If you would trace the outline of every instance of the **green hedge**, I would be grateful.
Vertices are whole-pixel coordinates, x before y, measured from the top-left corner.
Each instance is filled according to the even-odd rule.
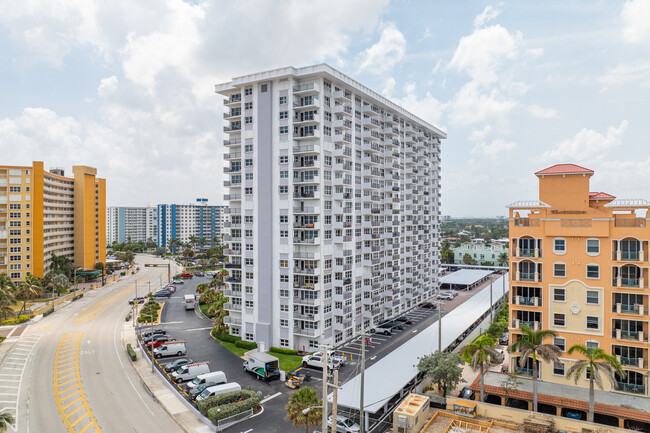
[[[208,419],[215,425],[221,420],[229,417],[234,416],[249,410],[249,409],[253,409],[253,414],[259,405],[259,398],[255,399],[250,399],[210,409],[207,415]]]
[[[53,313],[54,312],[54,308],[53,306],[46,310],[42,313],[43,317],[45,317]]]
[[[210,409],[221,408],[223,412],[223,406],[227,405],[231,405],[238,400],[243,399],[246,401],[250,400],[256,402],[255,407],[259,406],[260,398],[255,391],[248,390],[242,390],[225,393],[220,395],[209,397],[196,403],[199,411],[205,416],[207,416]]]
[[[235,342],[235,346],[238,347],[245,349],[250,350],[256,349],[258,347],[256,343],[254,342],[239,340]]]
[[[242,341],[240,337],[228,334],[222,334],[220,335],[216,333],[217,328],[214,328],[212,332],[214,337],[219,340],[222,341],[235,344],[240,341]]]
[[[282,354],[291,355],[299,355],[299,351],[290,349],[281,348],[275,347],[271,347],[269,351],[269,352]]]
[[[0,322],[0,325],[12,325],[19,324],[23,323],[27,321],[31,318],[31,315],[21,315],[20,317],[4,320]]]
[[[127,352],[131,360],[132,361],[136,361],[136,354],[130,343],[128,344],[127,345]]]
[[[81,293],[77,295],[72,298],[71,301],[75,301],[82,298],[84,295],[85,294]]]

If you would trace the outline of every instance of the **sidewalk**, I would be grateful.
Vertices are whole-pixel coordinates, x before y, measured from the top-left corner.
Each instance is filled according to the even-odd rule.
[[[170,389],[165,381],[161,379],[157,372],[152,373],[150,364],[139,348],[133,325],[125,322],[122,327],[122,331],[121,335],[124,349],[126,352],[126,344],[130,343],[136,352],[137,358],[135,362],[130,361],[134,369],[146,387],[157,401],[176,422],[183,431],[190,433],[206,433],[215,431],[214,428],[203,423],[198,419],[196,414],[185,405],[190,404],[180,399],[177,394]]]

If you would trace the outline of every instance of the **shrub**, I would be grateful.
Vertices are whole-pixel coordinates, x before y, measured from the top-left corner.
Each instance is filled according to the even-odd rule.
[[[127,352],[132,361],[136,361],[136,354],[130,343],[128,344],[127,345]]]
[[[290,349],[281,348],[275,347],[271,347],[269,351],[270,352],[271,352],[288,355],[299,355],[299,351]]]
[[[256,400],[257,404],[259,404],[260,398],[255,391],[247,390],[241,390],[226,393],[210,397],[200,401],[197,404],[199,410],[203,415],[207,416],[210,409],[231,404],[239,400],[244,399],[244,401],[249,400]]]
[[[255,410],[259,405],[259,399],[249,399],[247,400],[241,401],[223,406],[212,408],[208,411],[207,416],[210,421],[215,425],[219,422],[217,421],[242,413],[251,409]]]
[[[235,346],[238,347],[249,350],[255,349],[259,346],[254,342],[239,340],[235,342]]]
[[[214,335],[215,334],[217,333],[214,331],[218,329],[214,327],[213,334],[214,332],[213,336],[219,340],[225,342],[232,343],[236,344],[238,341],[242,341],[240,337],[228,334],[220,334]]]
[[[131,313],[128,313],[126,317],[125,318],[125,322],[126,322],[130,321],[132,316]]]
[[[43,317],[45,317],[53,313],[54,311],[54,307],[50,307],[50,308],[46,310],[42,313]]]
[[[0,323],[2,325],[12,325],[19,324],[23,323],[27,321],[31,318],[31,315],[22,315],[19,317],[5,320]]]

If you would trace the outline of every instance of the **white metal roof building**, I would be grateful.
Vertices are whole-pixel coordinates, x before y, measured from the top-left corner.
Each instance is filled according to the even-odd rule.
[[[389,401],[402,392],[403,388],[418,375],[417,365],[419,358],[437,350],[438,344],[438,322],[436,322],[370,367],[365,372],[365,397],[364,407],[366,412],[374,414],[384,407]],[[475,322],[490,310],[490,285],[477,293],[442,318],[442,347],[447,348]],[[338,405],[358,412],[360,405],[360,373],[352,379],[340,387],[338,394]],[[506,274],[493,282],[492,305],[497,304],[502,296],[504,289],[507,297],[508,283],[508,275]],[[327,401],[332,401],[331,393]],[[505,278],[505,285],[500,281]]]
[[[447,286],[444,288],[449,288],[453,286],[464,289],[467,288],[471,288],[486,279],[493,271],[488,270],[470,269],[462,269],[441,277],[441,286]]]

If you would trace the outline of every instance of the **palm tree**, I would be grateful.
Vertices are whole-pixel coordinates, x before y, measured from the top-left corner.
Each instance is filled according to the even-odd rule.
[[[125,254],[125,260],[131,265],[132,265],[135,259],[135,254],[131,251],[127,251]]]
[[[615,374],[617,373],[624,378],[625,375],[622,366],[615,356],[609,355],[601,348],[588,348],[582,345],[573,345],[568,351],[569,356],[574,352],[578,352],[583,355],[586,359],[580,360],[570,367],[566,374],[568,378],[573,377],[576,383],[585,375],[585,371],[589,372],[589,416],[588,421],[593,422],[594,416],[594,382],[603,390],[603,384],[601,378],[601,373],[609,380],[613,387],[616,386]]]
[[[34,298],[38,296],[42,293],[42,286],[40,281],[37,277],[33,276],[27,276],[23,282],[21,282],[17,289],[16,294],[17,297],[23,300],[23,306],[20,311],[21,312],[25,311],[26,307],[26,303],[28,299]]]
[[[503,252],[499,254],[497,260],[499,264],[499,265],[504,266],[508,263],[509,259],[509,257],[507,253]]]
[[[5,319],[11,314],[13,314],[13,309],[12,307],[16,300],[15,297],[15,286],[9,277],[3,272],[0,276],[0,313]]]
[[[63,290],[67,290],[70,285],[70,283],[68,279],[65,275],[61,274],[60,274],[53,276],[52,281],[53,287],[56,288],[57,294],[60,295]]]
[[[322,406],[322,401],[318,398],[315,390],[309,387],[303,386],[296,392],[292,394],[286,407],[287,415],[287,420],[292,422],[296,428],[303,424],[305,425],[306,433],[309,433],[309,426],[316,426],[321,422],[322,414],[322,408],[317,406]]]
[[[203,248],[207,242],[207,239],[204,237],[199,237],[197,240],[197,244],[198,244],[200,249],[203,250]]]
[[[442,242],[441,255],[441,259],[443,263],[450,263],[450,258],[451,254],[453,254],[450,246],[450,242],[448,241],[444,241]]]
[[[5,293],[12,294],[12,296],[15,292],[15,285],[13,282],[6,273],[0,273],[0,293]]]
[[[533,373],[532,377],[533,383],[533,411],[537,412],[537,374],[538,370],[537,361],[538,358],[544,361],[558,363],[558,354],[562,353],[558,347],[553,344],[549,344],[542,342],[549,337],[557,337],[558,333],[552,330],[540,330],[536,331],[523,324],[521,330],[523,334],[521,338],[513,343],[510,348],[511,352],[520,352],[520,359],[519,363],[520,367],[526,367],[529,357],[532,357],[532,365]]]
[[[198,237],[194,235],[190,235],[189,238],[188,247],[192,249],[195,247],[198,241]]]
[[[462,359],[470,365],[474,369],[479,369],[480,381],[480,401],[484,402],[484,377],[483,373],[485,368],[491,365],[494,365],[502,361],[501,356],[498,352],[494,350],[495,341],[488,334],[482,334],[463,349]]]
[[[3,412],[1,413],[0,414],[0,432],[2,432],[6,430],[7,426],[14,423],[14,421],[15,421],[13,416],[7,412]]]

